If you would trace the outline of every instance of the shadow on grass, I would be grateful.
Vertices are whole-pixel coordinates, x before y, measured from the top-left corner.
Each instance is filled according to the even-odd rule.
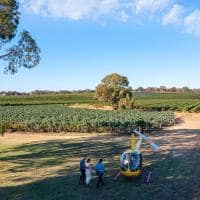
[[[19,168],[15,169],[15,168],[11,169],[14,173],[16,169],[19,171],[31,167],[35,167],[40,169],[57,165],[65,164],[66,161],[73,160],[74,157],[79,159],[84,155],[100,158],[100,157],[104,158],[111,154],[111,159],[114,154],[120,154],[124,148],[129,147],[124,144],[119,144],[112,142],[112,140],[103,141],[99,140],[100,137],[90,139],[86,143],[85,139],[77,139],[73,142],[61,140],[46,141],[37,143],[26,144],[22,145],[0,152],[0,161],[9,162],[17,164]]]
[[[27,144],[15,147],[6,151],[0,153],[0,161],[10,162],[19,165],[18,169],[12,167],[7,170],[12,173],[28,170],[33,167],[40,169],[48,167],[58,166],[63,164],[66,168],[59,169],[54,178],[43,177],[42,180],[38,180],[16,186],[8,186],[0,187],[0,199],[3,200],[57,200],[67,199],[88,200],[99,199],[112,200],[135,199],[146,200],[150,199],[175,200],[198,200],[200,197],[199,189],[200,177],[199,163],[200,165],[200,148],[195,145],[185,151],[185,145],[188,141],[188,137],[180,138],[180,134],[184,133],[189,137],[193,137],[192,141],[199,139],[200,130],[195,130],[195,134],[190,134],[188,130],[177,130],[174,134],[169,136],[166,140],[162,141],[162,146],[169,142],[173,142],[179,148],[178,150],[183,153],[177,153],[176,149],[167,154],[163,151],[159,153],[144,152],[144,162],[149,165],[146,167],[153,170],[152,180],[150,184],[145,184],[140,176],[135,179],[128,179],[124,177],[120,177],[118,181],[114,183],[113,179],[119,166],[119,155],[128,148],[128,137],[119,138],[115,137],[111,137],[104,140],[100,137],[93,137],[87,141],[83,138],[77,139],[71,142],[62,140],[48,141],[44,141],[39,143]],[[79,159],[82,154],[88,154],[92,158],[93,166],[99,157],[103,157],[106,165],[106,169],[105,180],[106,186],[97,190],[95,187],[95,175],[91,187],[78,186],[79,172]],[[9,152],[14,152],[13,155],[5,155]],[[159,135],[155,137],[159,140]]]

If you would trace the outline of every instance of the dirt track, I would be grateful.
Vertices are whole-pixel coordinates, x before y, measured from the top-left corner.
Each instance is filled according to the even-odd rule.
[[[177,118],[179,119],[180,123],[175,126],[171,127],[173,129],[200,129],[200,113],[176,113]]]
[[[172,151],[176,154],[182,154],[190,150],[195,150],[199,151],[200,143],[200,113],[176,113],[177,119],[177,123],[173,126],[166,128],[157,134],[156,135],[158,136],[153,137],[160,145],[162,150],[165,151]]]

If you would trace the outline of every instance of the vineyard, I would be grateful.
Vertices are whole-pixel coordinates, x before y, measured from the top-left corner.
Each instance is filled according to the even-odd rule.
[[[89,103],[93,104],[96,103],[100,103],[94,97],[94,93],[85,92],[85,93],[65,94],[59,94],[39,95],[32,95],[12,96],[0,96],[0,105],[4,106],[9,105],[38,105],[57,104],[65,104],[84,103]]]
[[[161,99],[153,99],[149,100],[145,99],[141,99],[137,101],[136,102],[135,108],[143,110],[152,111],[164,111],[169,110],[174,111],[193,112],[200,112],[200,100],[195,100],[187,99],[189,100],[179,99],[167,99],[169,100]]]
[[[198,93],[143,93],[135,92],[133,95],[135,99],[135,108],[140,110],[147,111],[179,111],[196,112],[200,112],[200,94]],[[14,105],[45,105],[60,104],[71,105],[76,103],[85,104],[97,105],[101,104],[105,105],[107,103],[100,102],[95,98],[95,94],[91,92],[84,92],[86,93],[66,94],[59,94],[39,95],[35,95],[13,96],[0,96],[0,106]]]
[[[130,131],[134,128],[137,128],[141,127],[146,129],[161,128],[162,126],[166,126],[174,122],[175,115],[171,112],[147,112],[134,110],[132,111],[106,111],[98,110],[78,109],[68,108],[63,105],[36,105],[32,106],[0,106],[0,123],[2,128],[3,126],[6,130],[15,131],[42,132],[107,132],[123,132]]]
[[[154,110],[159,111],[169,110],[174,111],[195,112],[200,112],[200,94],[198,93],[136,93],[135,96],[136,101],[135,102],[135,107],[138,109],[146,110],[150,111]]]

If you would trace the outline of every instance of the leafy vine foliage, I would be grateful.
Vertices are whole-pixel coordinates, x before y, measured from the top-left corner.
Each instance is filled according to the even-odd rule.
[[[142,128],[147,131],[151,131],[152,129],[161,128],[164,126],[168,126],[174,122],[175,117],[173,112],[149,112],[134,110],[122,111],[118,110],[114,111],[92,110],[86,109],[78,109],[68,108],[64,105],[32,105],[27,106],[0,106],[0,124],[4,125],[7,131],[14,131],[37,132],[84,132],[82,133],[91,132],[112,132],[119,133],[130,132],[136,128]]]

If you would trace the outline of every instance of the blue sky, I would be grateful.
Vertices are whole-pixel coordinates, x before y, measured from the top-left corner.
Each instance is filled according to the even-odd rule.
[[[41,63],[33,69],[29,70],[21,68],[16,75],[3,75],[2,68],[0,72],[0,90],[32,91],[38,89],[56,90],[71,89],[84,89],[89,88],[94,89],[95,87],[105,75],[115,72],[128,76],[132,88],[164,85],[168,87],[174,86],[179,87],[188,86],[192,88],[196,88],[200,87],[199,75],[200,71],[200,2],[193,0],[188,1],[184,0],[177,1],[173,0],[125,0],[59,0],[55,1],[49,0],[21,0],[21,7],[22,13],[19,31],[25,29],[29,30],[37,42],[41,49]]]

